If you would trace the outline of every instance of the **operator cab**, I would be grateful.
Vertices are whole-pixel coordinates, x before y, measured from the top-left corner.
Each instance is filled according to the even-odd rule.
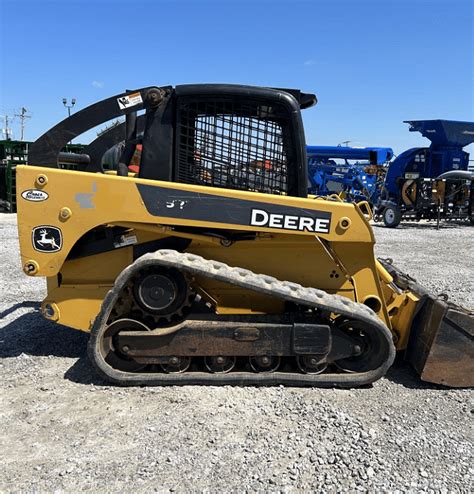
[[[104,172],[103,160],[115,161],[118,176],[128,176],[131,165],[139,178],[244,190],[274,194],[307,197],[307,173],[305,139],[300,110],[316,104],[316,96],[291,89],[280,89],[220,84],[202,84],[171,87],[152,87],[124,93],[95,104],[69,117],[38,139],[30,148],[29,163],[41,166],[57,166],[59,152],[66,142],[101,123],[124,115],[127,122],[115,126],[100,136],[83,151],[89,155],[89,164],[81,167],[84,172]],[[138,115],[139,110],[145,110],[144,115]],[[110,160],[110,155],[115,153],[115,158]],[[137,158],[139,147],[141,155]]]

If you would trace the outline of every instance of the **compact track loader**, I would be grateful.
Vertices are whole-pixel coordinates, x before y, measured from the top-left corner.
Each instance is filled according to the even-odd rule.
[[[295,90],[207,84],[143,88],[114,96],[76,113],[47,132],[31,146],[28,165],[17,167],[18,221],[22,263],[26,275],[47,277],[48,294],[41,307],[45,318],[90,333],[89,357],[100,374],[113,383],[126,385],[213,384],[274,384],[348,387],[366,385],[382,377],[393,362],[397,350],[404,353],[425,380],[452,386],[473,386],[473,313],[433,296],[385,260],[376,260],[373,249],[375,239],[369,223],[371,215],[369,207],[309,196],[305,139],[300,110],[316,103],[316,96]],[[61,170],[57,166],[61,148],[79,134],[124,114],[127,121],[103,133],[78,157],[79,171]],[[105,151],[124,141],[116,170],[104,170],[101,162]],[[133,173],[128,169],[139,145],[142,156]]]

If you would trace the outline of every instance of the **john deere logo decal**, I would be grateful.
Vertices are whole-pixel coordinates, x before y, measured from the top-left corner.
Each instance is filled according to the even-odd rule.
[[[47,253],[54,252],[61,250],[62,244],[62,234],[60,229],[56,227],[50,226],[38,226],[33,229],[32,234],[32,241],[34,249],[38,251]]]

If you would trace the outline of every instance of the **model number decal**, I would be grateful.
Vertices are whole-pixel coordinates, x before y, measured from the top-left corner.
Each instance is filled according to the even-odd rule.
[[[329,233],[330,225],[330,218],[319,218],[315,216],[303,216],[295,215],[279,214],[268,212],[262,209],[252,209],[251,214],[250,225],[255,226],[271,228],[305,231],[317,233]]]
[[[264,203],[252,200],[221,196],[205,192],[195,192],[161,187],[153,185],[137,184],[138,190],[149,214],[166,218],[176,218],[209,223],[216,223],[236,225],[243,228],[250,226],[319,233],[329,233],[330,229],[332,216],[330,212],[303,207],[296,207],[282,204]],[[311,206],[314,202],[307,201]]]
[[[21,194],[22,198],[28,201],[34,202],[38,202],[47,200],[49,196],[47,192],[41,190],[35,189],[30,189],[23,191]]]

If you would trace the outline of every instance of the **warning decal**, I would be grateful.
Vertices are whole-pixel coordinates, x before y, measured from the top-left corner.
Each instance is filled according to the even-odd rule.
[[[120,109],[123,110],[127,109],[127,108],[135,106],[142,103],[143,101],[140,92],[136,92],[138,93],[133,93],[128,95],[117,98],[117,101]]]

